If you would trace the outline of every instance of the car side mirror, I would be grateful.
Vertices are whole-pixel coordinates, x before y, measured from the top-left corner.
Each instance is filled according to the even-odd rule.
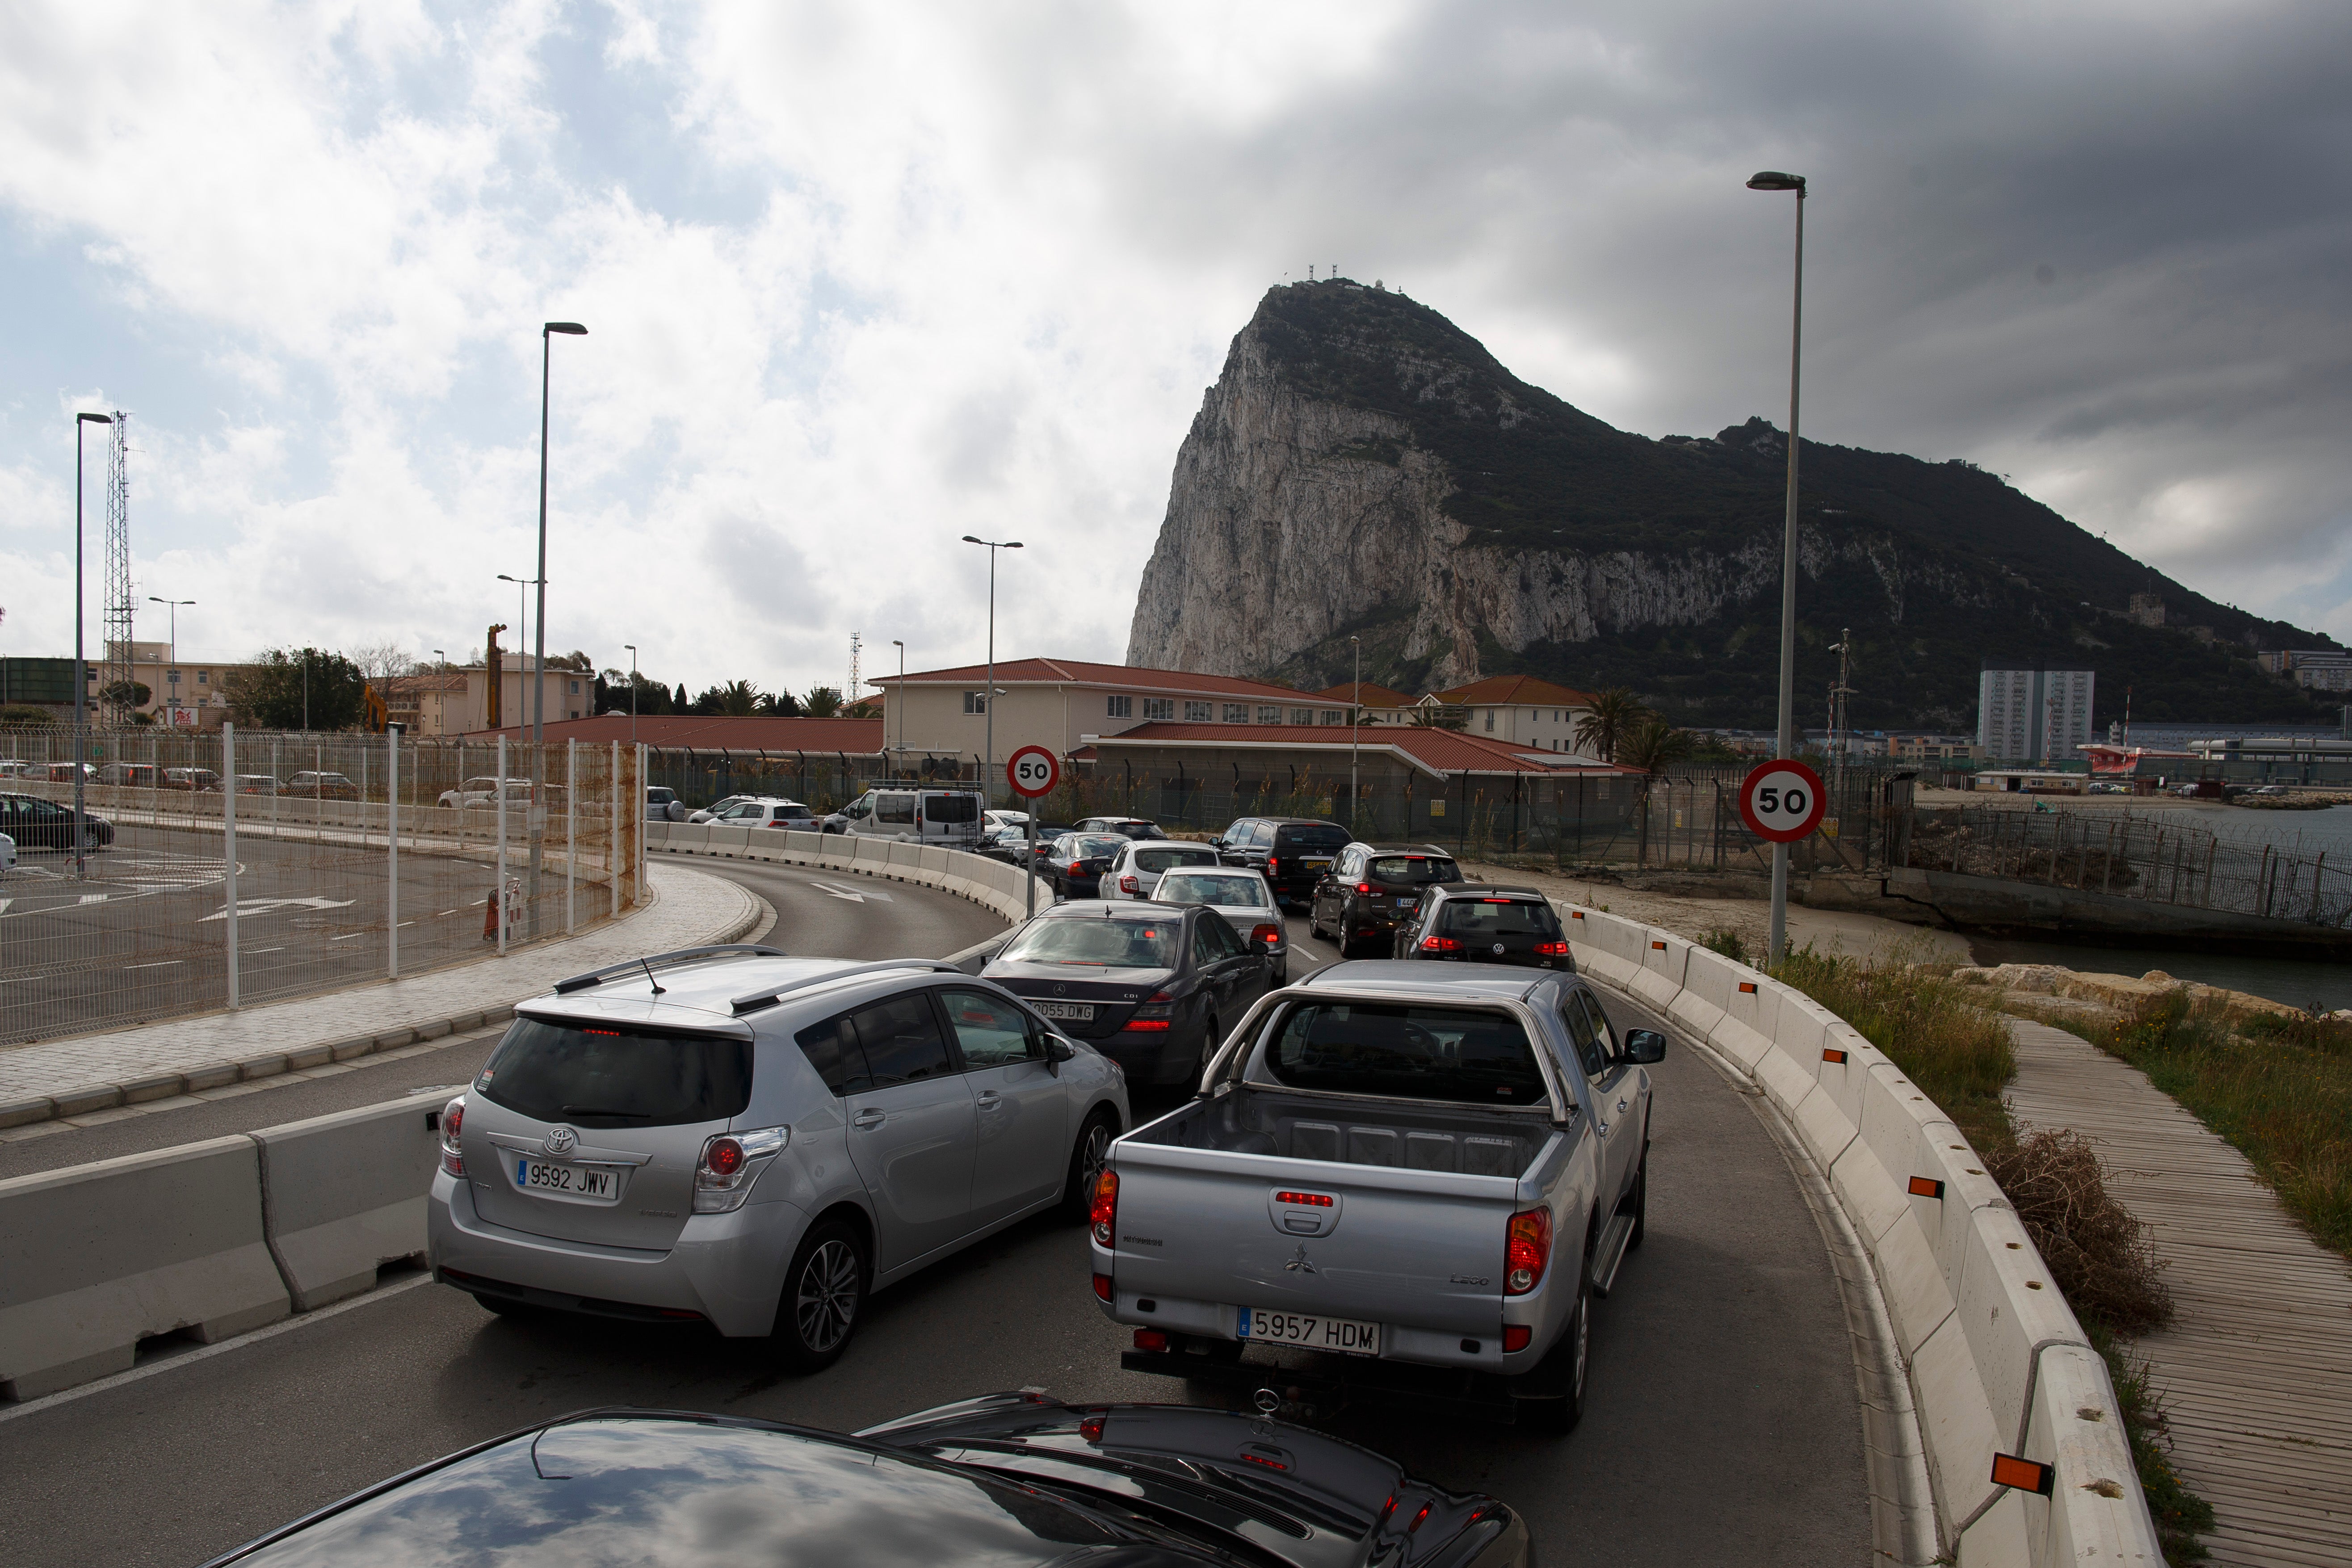
[[[1270,943],[1266,938],[1254,933],[1249,940],[1249,948],[1252,952],[1260,957],[1266,957],[1270,952]]]
[[[1654,1030],[1636,1029],[1626,1032],[1624,1047],[1626,1062],[1634,1065],[1653,1065],[1662,1062],[1665,1055],[1666,1040],[1663,1034]]]
[[[1045,1055],[1049,1061],[1056,1064],[1073,1059],[1076,1054],[1075,1048],[1069,1042],[1049,1033],[1045,1039]]]

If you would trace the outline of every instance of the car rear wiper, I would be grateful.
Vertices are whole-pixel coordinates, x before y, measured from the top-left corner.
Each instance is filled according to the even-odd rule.
[[[653,1113],[630,1110],[567,1104],[559,1108],[566,1115],[591,1116],[641,1120],[650,1119]]]

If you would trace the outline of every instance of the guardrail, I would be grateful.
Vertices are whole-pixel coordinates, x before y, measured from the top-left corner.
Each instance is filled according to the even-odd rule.
[[[2086,1562],[2158,1563],[2163,1560],[2105,1364],[2053,1284],[2042,1258],[1966,1138],[1894,1063],[1849,1026],[1798,991],[1671,933],[1584,907],[1562,904],[1579,969],[1661,1010],[1755,1085],[1785,1118],[1864,1247],[1889,1313],[1920,1423],[1940,1550],[1962,1563],[2053,1565]],[[1994,1481],[1997,1454],[2051,1468],[2046,1479],[2021,1467],[2011,1477],[2048,1481],[2047,1494]]]

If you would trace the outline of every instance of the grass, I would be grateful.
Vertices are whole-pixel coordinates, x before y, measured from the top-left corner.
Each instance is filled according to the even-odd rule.
[[[1748,964],[1752,961],[1741,933],[1728,928],[1717,927],[1708,931],[1699,940],[1699,945],[1735,963]]]

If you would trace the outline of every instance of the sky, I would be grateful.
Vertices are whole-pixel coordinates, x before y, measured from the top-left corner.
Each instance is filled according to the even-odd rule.
[[[1804,430],[1809,438],[1976,462],[2211,597],[2352,639],[2352,6],[2248,2],[1588,4],[655,4],[652,0],[74,5],[16,0],[0,26],[0,654],[71,651],[75,410],[129,410],[132,571],[141,638],[163,638],[173,597],[184,663],[289,645],[472,653],[535,569],[541,322],[586,323],[551,345],[547,645],[694,689],[740,677],[769,689],[845,684],[855,632],[875,673],[974,661],[988,651],[990,554],[961,536],[1024,542],[997,560],[996,650],[1118,661],[1186,427],[1265,289],[1315,270],[1400,287],[1478,336],[1514,372],[1623,429],[1696,435],[1787,409],[1790,200],[1743,188],[1759,167],[1808,175]],[[88,647],[97,651],[105,457],[92,441],[85,472]]]

